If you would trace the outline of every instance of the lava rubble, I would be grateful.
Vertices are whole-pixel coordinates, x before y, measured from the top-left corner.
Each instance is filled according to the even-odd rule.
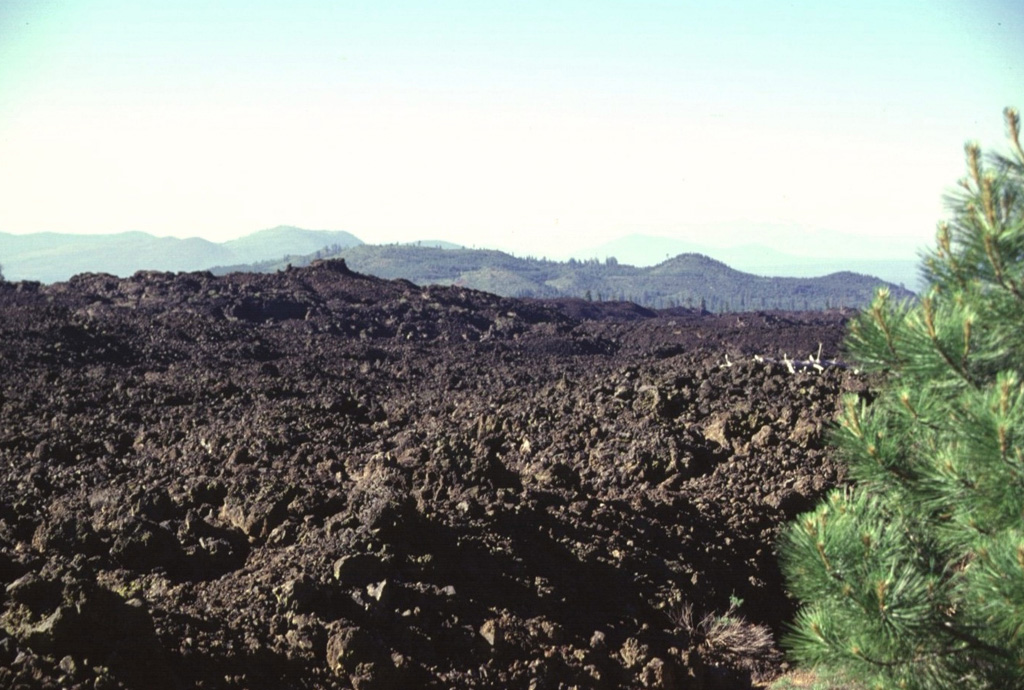
[[[785,358],[840,357],[844,314],[650,312],[628,304],[513,300],[456,287],[426,287],[354,274],[340,261],[272,274],[139,273],[128,279],[88,273],[54,285],[0,282],[0,687],[24,688],[743,688],[780,671],[777,637],[791,613],[772,547],[778,526],[808,508],[844,475],[826,437],[842,392],[867,390],[858,373],[837,366],[788,371]]]

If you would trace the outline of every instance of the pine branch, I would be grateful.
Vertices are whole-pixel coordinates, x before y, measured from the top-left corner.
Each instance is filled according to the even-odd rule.
[[[972,378],[962,363],[955,362],[951,355],[944,348],[938,336],[935,321],[934,305],[931,297],[926,297],[921,300],[924,322],[929,336],[936,351],[948,365],[956,374],[973,388],[977,388],[978,384]]]
[[[1006,110],[1010,155],[984,157],[976,144],[966,146],[967,176],[947,198],[952,218],[938,226],[935,249],[924,258],[922,272],[931,282],[930,293],[912,305],[892,305],[884,291],[853,325],[846,345],[860,364],[884,373],[880,393],[869,406],[846,399],[836,437],[855,483],[845,494],[832,494],[804,525],[790,529],[779,553],[792,593],[807,603],[788,642],[802,659],[828,664],[880,688],[905,690],[1022,688],[1024,610],[1024,447],[1024,270],[1024,159],[1018,113]]]

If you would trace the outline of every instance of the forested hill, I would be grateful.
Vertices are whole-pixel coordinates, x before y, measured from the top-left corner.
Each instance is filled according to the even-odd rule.
[[[529,257],[517,257],[501,251],[407,245],[361,245],[284,260],[214,268],[213,273],[224,274],[236,271],[273,272],[289,265],[302,266],[321,258],[344,258],[351,270],[388,279],[402,278],[417,284],[459,285],[510,297],[576,297],[601,301],[623,300],[654,308],[699,307],[715,312],[769,309],[798,310],[864,306],[869,303],[877,287],[886,284],[896,297],[911,297],[911,292],[876,278],[848,271],[811,278],[763,277],[741,272],[701,254],[684,253],[651,267],[637,267],[619,263],[616,259],[559,262]]]

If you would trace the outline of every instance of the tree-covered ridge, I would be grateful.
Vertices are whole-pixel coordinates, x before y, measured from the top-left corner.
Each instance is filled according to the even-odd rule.
[[[826,502],[788,528],[780,551],[792,593],[803,603],[789,641],[795,656],[802,662],[837,671],[872,688],[1024,688],[1024,424],[1024,161],[1017,111],[1007,109],[1010,154],[983,156],[977,145],[967,145],[968,175],[948,198],[952,218],[939,226],[936,247],[923,263],[931,288],[921,299],[905,304],[885,291],[853,322],[847,345],[855,360],[884,379],[882,390],[872,403],[849,398],[835,440],[848,462],[854,486],[833,492]]]
[[[362,245],[353,247],[326,248],[314,254],[258,264],[214,269],[215,274],[239,270],[274,271],[289,265],[302,266],[318,259],[343,258],[354,271],[389,279],[406,279],[418,284],[458,285],[510,297],[542,298],[573,297],[602,301],[630,301],[650,308],[701,307],[713,312],[750,311],[764,309],[811,310],[866,306],[882,280],[846,271],[816,278],[763,277],[737,271],[722,263],[701,254],[682,254],[651,267],[637,267],[618,262],[613,256],[602,261],[595,260],[558,262],[544,258],[518,257],[497,250],[453,249],[411,245]],[[895,295],[909,297],[912,293],[897,286],[888,286]]]

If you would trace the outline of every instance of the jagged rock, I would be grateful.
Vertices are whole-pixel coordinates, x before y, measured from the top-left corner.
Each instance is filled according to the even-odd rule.
[[[184,553],[175,535],[166,528],[149,520],[128,518],[117,526],[109,552],[110,556],[120,565],[131,570],[146,571],[158,568],[162,568],[180,571],[184,563]]]
[[[775,440],[775,433],[770,425],[765,424],[751,437],[750,444],[753,448],[762,449],[770,449]]]
[[[705,427],[703,433],[706,440],[726,448],[730,448],[730,418],[728,414],[725,414],[714,417]]]
[[[29,574],[11,584],[7,591],[14,603],[0,618],[0,625],[10,636],[37,653],[72,658],[64,666],[74,663],[74,659],[87,657],[105,664],[118,676],[131,683],[143,683],[153,688],[173,687],[174,679],[154,633],[153,623],[144,603],[138,599],[125,600],[109,591],[87,582],[72,581],[63,583]]]
[[[379,556],[374,554],[364,553],[360,554],[350,554],[342,556],[334,562],[332,570],[334,578],[344,586],[363,586],[380,579],[381,576],[387,572],[387,568]]]
[[[841,390],[871,396],[870,385],[845,368],[789,371],[771,358],[834,357],[844,328],[842,314],[745,314],[741,319],[682,310],[658,314],[619,306],[505,299],[455,286],[426,288],[359,275],[333,263],[268,275],[139,274],[128,279],[88,274],[52,286],[0,284],[0,687],[151,687],[146,672],[183,687],[356,687],[614,687],[635,690],[701,680],[709,690],[749,678],[743,659],[724,653],[712,659],[672,621],[682,602],[691,602],[698,618],[726,611],[731,594],[747,601],[740,614],[778,631],[791,613],[770,548],[779,525],[844,478],[824,437]]]
[[[265,485],[259,489],[255,496],[229,494],[220,510],[219,519],[240,530],[253,541],[267,538],[270,534],[287,516],[287,507],[292,497],[279,486]]]
[[[656,657],[649,660],[640,673],[640,682],[644,687],[651,688],[668,690],[678,687],[677,682],[676,675],[671,665]]]
[[[503,633],[499,619],[488,619],[479,629],[480,634],[491,647],[499,647],[503,641]]]
[[[324,596],[320,584],[307,575],[301,575],[296,578],[290,579],[274,590],[275,595],[280,605],[288,610],[303,612],[309,612],[315,610],[315,605],[320,598]]]
[[[366,671],[366,664],[373,664],[381,658],[383,650],[379,640],[371,633],[358,626],[342,626],[331,634],[328,640],[326,650],[328,666],[338,675],[357,675],[360,670]]]

